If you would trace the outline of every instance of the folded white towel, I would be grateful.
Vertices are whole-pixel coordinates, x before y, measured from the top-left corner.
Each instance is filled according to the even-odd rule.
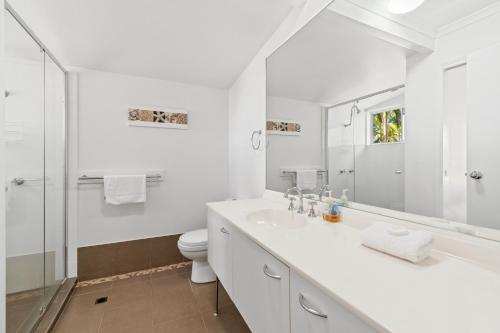
[[[141,203],[146,201],[146,175],[113,175],[111,176],[104,176],[104,194],[106,203],[116,205],[132,203]]]
[[[389,224],[380,222],[372,225],[361,232],[361,240],[363,245],[388,254],[416,263],[421,262],[429,256],[432,249],[433,237],[430,232],[422,231],[412,231]]]
[[[316,188],[317,184],[317,171],[315,170],[297,170],[296,174],[297,176],[297,186],[303,190],[313,190]]]

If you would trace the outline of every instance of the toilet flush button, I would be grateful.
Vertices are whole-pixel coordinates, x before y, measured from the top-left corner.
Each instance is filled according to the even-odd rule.
[[[408,235],[408,230],[404,228],[393,228],[389,230],[388,229],[388,233],[395,236],[404,236]]]

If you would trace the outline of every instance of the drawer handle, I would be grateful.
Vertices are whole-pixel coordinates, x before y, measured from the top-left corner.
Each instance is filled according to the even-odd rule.
[[[327,318],[328,316],[325,314],[317,310],[316,310],[309,306],[305,304],[305,298],[302,293],[299,293],[299,303],[304,310],[316,316],[323,318]]]
[[[221,232],[225,234],[230,234],[229,231],[227,231],[223,226],[220,230],[220,232]]]
[[[265,275],[274,279],[281,280],[281,276],[269,273],[269,269],[267,265],[265,264],[263,267],[263,271]]]

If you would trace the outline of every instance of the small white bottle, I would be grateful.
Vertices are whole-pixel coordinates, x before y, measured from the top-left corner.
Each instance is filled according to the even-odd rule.
[[[348,205],[348,199],[347,195],[348,189],[343,189],[342,192],[342,194],[340,198],[341,204],[343,206],[348,207],[349,203]]]

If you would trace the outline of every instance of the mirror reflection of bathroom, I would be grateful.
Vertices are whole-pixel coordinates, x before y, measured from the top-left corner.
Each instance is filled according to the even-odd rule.
[[[404,211],[404,196],[405,192],[404,179],[404,124],[405,110],[404,87],[400,86],[378,94],[351,102],[344,102],[339,105],[328,108],[328,138],[327,143],[329,160],[328,171],[331,176],[330,183],[332,187],[334,197],[339,197],[345,188],[352,201],[364,204]],[[385,195],[379,195],[382,188]]]
[[[384,27],[366,17],[350,13],[341,1],[335,1],[267,59],[267,188],[281,192],[295,186],[305,186],[307,193],[324,195],[325,183],[335,198],[340,198],[345,192],[352,207],[396,216],[400,212],[429,217],[428,223],[446,227],[448,221],[496,229],[500,229],[495,212],[495,200],[500,194],[496,173],[500,165],[500,158],[484,152],[484,148],[497,137],[490,125],[498,119],[498,113],[492,112],[490,102],[499,94],[494,85],[495,74],[500,68],[500,48],[487,33],[481,41],[473,42],[469,37],[486,29],[488,22],[481,22],[466,28],[445,26],[450,22],[469,15],[475,7],[464,7],[455,18],[434,15],[423,21],[417,11],[401,17]],[[425,38],[425,34],[412,35],[400,27],[406,27],[415,23],[423,31],[442,32],[436,43]],[[436,1],[428,1],[426,5],[439,7]],[[490,233],[485,228],[478,233]],[[414,215],[403,215],[409,220]]]

